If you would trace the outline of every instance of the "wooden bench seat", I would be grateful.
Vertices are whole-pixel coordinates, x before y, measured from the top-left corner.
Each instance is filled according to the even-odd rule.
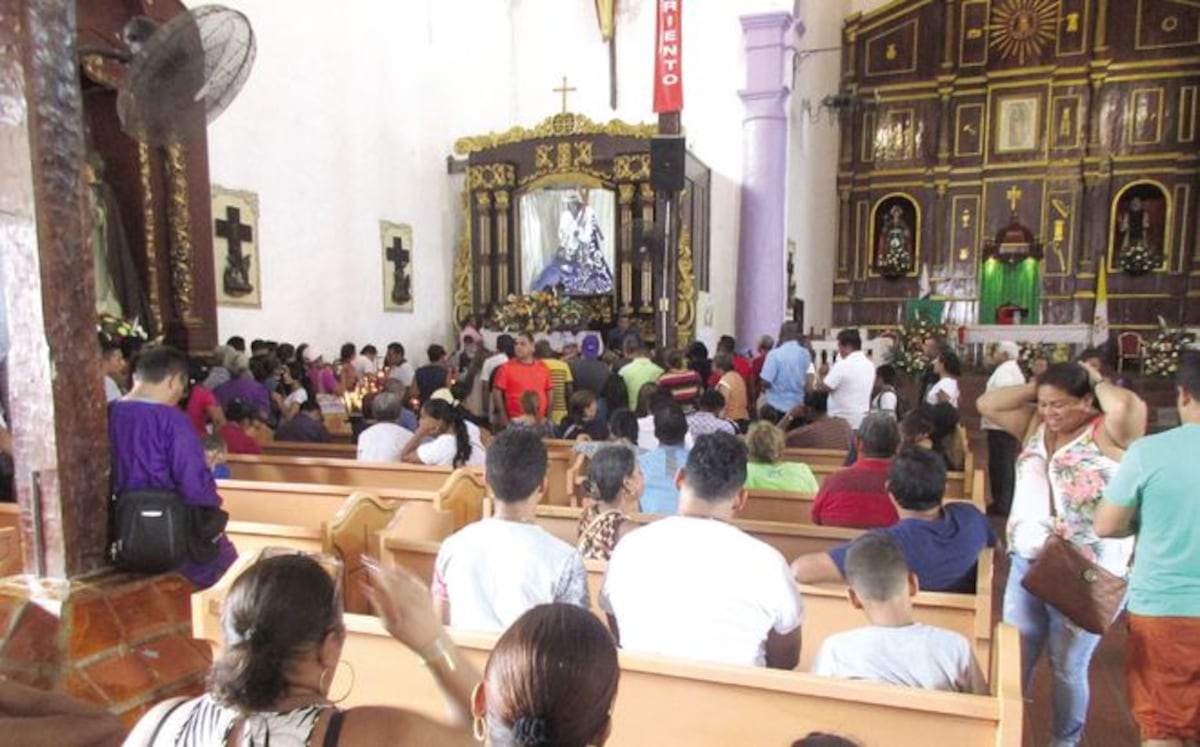
[[[967,747],[1020,747],[1023,715],[1017,630],[1001,624],[995,632],[996,656],[991,675],[992,695],[969,695],[918,690],[874,683],[827,679],[804,673],[696,663],[675,659],[620,653],[621,677],[613,713],[612,745],[785,745],[813,730],[836,732],[855,738],[862,744],[914,747],[936,743]],[[343,706],[383,704],[408,708],[436,719],[445,719],[446,704],[429,672],[412,653],[389,636],[375,617],[346,615],[347,637],[341,658],[352,666],[355,676]],[[194,636],[220,648],[220,608],[230,577],[216,586],[193,596]],[[451,635],[464,654],[481,670],[496,637],[453,631]],[[339,677],[331,689],[338,693],[352,683]]]

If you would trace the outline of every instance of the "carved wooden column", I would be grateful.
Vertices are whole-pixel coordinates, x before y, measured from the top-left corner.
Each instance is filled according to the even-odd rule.
[[[656,297],[654,276],[655,262],[653,255],[644,255],[640,257],[639,270],[640,279],[636,300],[637,312],[642,315],[655,313],[654,301]],[[644,182],[639,185],[638,194],[638,203],[643,230],[648,231],[655,223],[655,193],[649,182]]]
[[[634,309],[633,281],[634,267],[634,252],[643,237],[634,235],[634,221],[633,204],[637,185],[630,183],[618,184],[619,221],[621,241],[619,247],[618,261],[619,265],[619,313],[623,315],[633,314]]]
[[[480,307],[489,308],[495,300],[492,290],[492,277],[495,271],[495,266],[492,249],[493,245],[491,229],[491,194],[486,191],[477,191],[475,195],[476,216],[475,225],[478,238],[479,255],[478,260],[479,272],[478,277],[479,281],[478,288]]]
[[[510,191],[501,189],[494,192],[496,249],[498,270],[497,275],[497,300],[502,303],[514,288],[519,288],[520,283],[512,275],[511,271],[512,267],[509,258],[512,249],[511,244],[511,212]]]

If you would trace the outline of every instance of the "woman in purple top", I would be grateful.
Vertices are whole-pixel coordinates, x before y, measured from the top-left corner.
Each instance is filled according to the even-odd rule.
[[[109,409],[109,435],[113,462],[112,485],[115,494],[150,487],[177,491],[186,505],[217,508],[222,504],[211,472],[207,466],[203,447],[187,416],[177,406],[184,393],[188,376],[188,363],[183,354],[172,348],[163,346],[146,349],[138,360],[134,387],[128,395],[112,404]],[[202,563],[186,560],[177,570],[199,588],[206,588],[216,582],[237,557],[236,549],[223,533],[214,540],[218,551],[212,559]]]

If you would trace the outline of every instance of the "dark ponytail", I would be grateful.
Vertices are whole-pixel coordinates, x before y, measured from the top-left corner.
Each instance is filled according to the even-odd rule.
[[[209,692],[220,704],[245,712],[261,711],[269,708],[286,694],[288,687],[285,673],[290,661],[310,647],[319,647],[327,635],[342,624],[332,578],[315,560],[303,555],[285,555],[262,560],[252,566],[235,581],[226,599],[222,616],[222,624],[227,650],[214,664],[208,679]]]
[[[465,413],[459,405],[450,403],[440,399],[431,399],[425,403],[422,409],[425,414],[445,424],[453,427],[456,444],[456,451],[453,462],[454,467],[464,466],[470,459],[473,449],[466,423]]]

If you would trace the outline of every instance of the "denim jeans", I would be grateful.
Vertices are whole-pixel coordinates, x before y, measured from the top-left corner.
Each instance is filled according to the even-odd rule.
[[[1053,607],[1027,591],[1020,583],[1034,561],[1010,554],[1011,563],[1003,604],[1003,621],[1018,628],[1021,639],[1021,655],[1023,690],[1026,700],[1030,700],[1033,670],[1043,651],[1047,651],[1051,670],[1052,722],[1051,747],[1074,747],[1081,738],[1088,710],[1089,694],[1088,670],[1092,655],[1100,641],[1100,636],[1082,630]]]

